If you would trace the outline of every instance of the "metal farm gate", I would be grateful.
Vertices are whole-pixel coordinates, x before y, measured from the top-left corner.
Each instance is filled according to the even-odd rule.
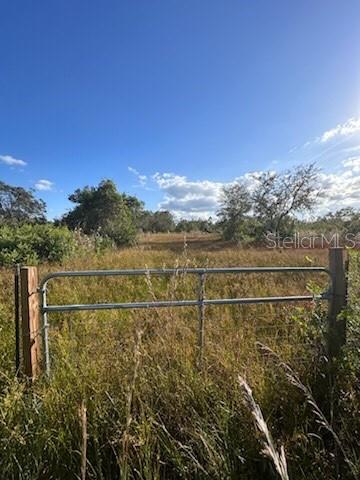
[[[328,326],[328,352],[330,356],[335,356],[345,341],[345,321],[337,318],[346,303],[346,269],[344,265],[343,248],[334,248],[329,250],[329,268],[321,267],[254,267],[154,269],[63,271],[50,273],[39,281],[37,267],[21,267],[15,275],[16,356],[17,370],[21,370],[25,375],[33,379],[44,370],[49,376],[50,372],[49,325],[49,315],[54,312],[62,312],[121,309],[142,309],[168,307],[198,307],[198,343],[200,364],[202,360],[204,341],[204,322],[205,306],[212,305],[234,305],[291,302],[320,301],[325,300],[329,302]],[[196,275],[198,279],[198,294],[196,299],[121,303],[66,304],[62,305],[53,305],[48,303],[47,294],[48,282],[56,278],[89,277],[140,276],[148,275],[159,276],[170,276],[178,274]],[[205,297],[205,276],[223,274],[247,274],[256,273],[260,274],[273,273],[285,274],[298,272],[311,273],[326,273],[329,277],[329,288],[320,295],[301,295],[242,298],[231,298],[209,299]],[[20,362],[20,346],[22,353]]]

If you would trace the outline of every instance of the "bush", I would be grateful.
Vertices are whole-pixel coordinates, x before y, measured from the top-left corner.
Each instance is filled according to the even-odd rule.
[[[125,210],[121,211],[117,217],[106,222],[103,228],[99,229],[97,233],[103,238],[103,242],[110,244],[111,243],[117,247],[134,244],[136,239],[137,228],[131,217],[130,211],[123,209]]]
[[[104,180],[96,187],[86,187],[82,189],[77,189],[73,194],[69,196],[69,200],[77,205],[72,210],[62,217],[60,222],[73,230],[80,229],[87,235],[100,235],[117,246],[128,245],[135,243],[137,228],[137,218],[140,214],[142,206],[141,202],[135,197],[131,197],[117,191],[116,185],[110,180]]]
[[[65,227],[56,227],[50,224],[26,224],[17,227],[13,226],[4,226],[0,227],[0,265],[13,265],[17,263],[28,263],[35,264],[44,261],[48,261],[52,262],[61,261],[72,253],[75,248],[75,240],[73,234]]]

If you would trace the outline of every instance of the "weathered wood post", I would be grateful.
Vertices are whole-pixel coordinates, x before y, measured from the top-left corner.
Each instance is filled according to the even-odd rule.
[[[20,370],[20,266],[19,264],[15,266],[14,275],[14,309],[15,331],[15,368],[16,374],[18,377]]]
[[[22,372],[28,377],[33,380],[38,376],[41,371],[41,335],[39,295],[37,291],[38,285],[38,272],[36,267],[22,267],[20,271],[21,293],[21,320],[22,350]]]
[[[347,281],[346,274],[347,274],[344,261],[344,248],[339,247],[329,249],[329,268],[331,275],[332,285],[328,316],[328,354],[330,359],[336,357],[339,353],[346,340],[346,322],[345,318],[338,318],[341,311],[345,308],[347,301]]]

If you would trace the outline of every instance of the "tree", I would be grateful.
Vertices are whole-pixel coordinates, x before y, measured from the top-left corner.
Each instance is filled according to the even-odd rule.
[[[91,187],[87,186],[82,189],[78,189],[68,197],[70,201],[76,204],[73,210],[63,216],[62,222],[72,229],[80,228],[85,233],[90,234],[97,233],[103,236],[111,238],[118,245],[130,243],[135,239],[136,233],[136,226],[134,216],[134,212],[129,205],[129,198],[131,199],[131,205],[135,205],[134,197],[128,197],[124,194],[118,192],[114,183],[110,180],[104,180],[96,187]]]
[[[139,228],[142,216],[144,212],[144,202],[140,200],[135,196],[126,195],[125,193],[121,193],[123,200],[129,209],[131,213],[134,222]]]
[[[214,226],[211,216],[207,220],[197,219],[193,219],[189,220],[185,219],[180,220],[176,225],[175,232],[204,232],[209,233],[214,231]]]
[[[247,237],[248,233],[246,227],[246,217],[251,208],[251,197],[245,185],[238,182],[234,184],[223,188],[221,202],[219,211],[217,212],[220,222],[220,226],[222,230],[224,238],[227,240],[234,240],[238,241],[243,240]]]
[[[254,214],[262,226],[262,233],[271,232],[277,235],[287,234],[293,227],[293,214],[312,210],[314,206],[319,193],[317,186],[318,174],[318,170],[313,163],[306,166],[300,166],[291,171],[287,171],[283,173],[271,172],[265,172],[256,177],[256,187],[252,196]]]
[[[169,232],[175,230],[175,224],[173,216],[169,211],[158,211],[154,212],[146,211],[143,214],[140,224],[143,231],[156,233],[161,232]]]
[[[317,232],[324,233],[336,232],[344,235],[348,233],[358,235],[360,231],[360,212],[351,207],[344,207],[334,212],[330,212],[312,222],[308,222],[303,225],[312,228]]]
[[[28,223],[42,223],[46,221],[45,216],[46,210],[46,206],[44,201],[35,198],[32,190],[25,190],[24,188],[12,186],[0,181],[0,219],[1,223],[11,224]]]

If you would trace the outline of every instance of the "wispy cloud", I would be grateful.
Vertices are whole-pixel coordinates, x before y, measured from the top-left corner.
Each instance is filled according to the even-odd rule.
[[[35,185],[36,190],[43,191],[50,191],[53,189],[54,183],[54,182],[45,179],[41,179],[37,181]]]
[[[338,148],[345,143],[350,143],[353,139],[353,135],[360,134],[360,118],[353,117],[344,122],[339,124],[332,128],[323,132],[320,136],[314,137],[301,145],[295,145],[289,149],[288,153],[289,155],[306,154],[306,152],[312,152],[314,148],[317,152],[313,158],[309,161],[317,160],[316,159],[333,150]],[[347,147],[347,151],[357,151],[360,149],[360,145]]]
[[[360,157],[350,157],[342,162],[342,163],[344,166],[345,167],[351,169],[352,172],[356,173],[360,172]]]
[[[135,175],[137,179],[140,186],[145,186],[147,182],[147,176],[139,173],[136,169],[130,166],[128,166],[128,171]]]
[[[353,153],[360,152],[360,145],[356,145],[354,146],[348,147],[343,150],[343,152],[348,153]]]
[[[338,124],[337,126],[326,131],[318,139],[321,143],[325,143],[336,138],[341,137],[346,137],[355,133],[360,133],[360,118],[349,118],[346,122],[342,124]]]
[[[10,155],[0,155],[0,161],[5,164],[11,166],[26,166],[27,164],[26,162],[20,159],[18,159]]]

